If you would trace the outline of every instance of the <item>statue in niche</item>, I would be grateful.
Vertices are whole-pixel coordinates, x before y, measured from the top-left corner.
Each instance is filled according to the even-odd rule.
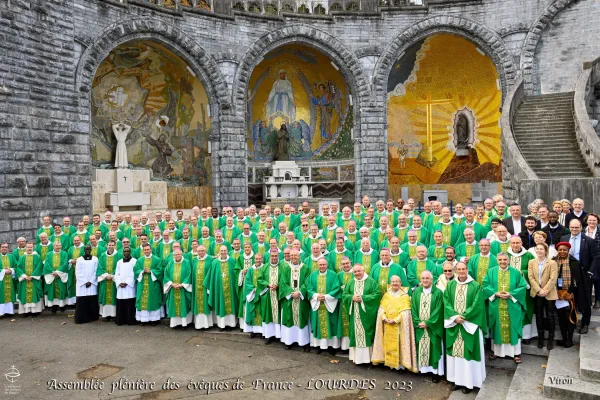
[[[112,125],[112,129],[117,141],[115,160],[114,168],[128,168],[128,157],[127,150],[125,142],[132,128],[131,126],[121,122]]]
[[[173,150],[168,142],[165,134],[161,134],[158,139],[153,139],[150,135],[146,137],[148,143],[156,148],[158,152],[157,156],[152,164],[152,169],[155,176],[160,177],[165,177],[174,171],[174,170],[169,163],[167,157],[173,155]]]
[[[469,149],[469,123],[465,115],[460,114],[457,119],[455,131],[456,141],[456,149]]]
[[[282,124],[278,133],[277,134],[277,146],[275,150],[275,154],[274,161],[289,161],[289,143],[290,139],[288,131],[286,125]]]

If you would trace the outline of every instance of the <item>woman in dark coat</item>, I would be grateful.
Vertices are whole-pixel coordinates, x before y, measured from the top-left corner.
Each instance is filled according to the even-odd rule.
[[[571,247],[570,242],[559,242],[556,247],[558,254],[554,259],[558,266],[557,292],[559,290],[559,300],[555,301],[562,340],[557,342],[558,345],[562,345],[566,348],[572,347],[573,343],[572,340],[577,320],[577,316],[576,309],[582,307],[576,307],[575,301],[585,301],[585,290],[582,281],[582,269],[578,260],[568,254]],[[560,291],[565,289],[575,297],[572,301],[560,300]]]

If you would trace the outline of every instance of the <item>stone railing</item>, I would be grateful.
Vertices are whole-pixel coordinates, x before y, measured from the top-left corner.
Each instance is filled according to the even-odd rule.
[[[576,83],[574,99],[574,116],[576,135],[583,155],[594,176],[594,177],[600,177],[600,138],[597,132],[593,128],[588,107],[591,103],[595,86],[600,83],[600,58],[592,62],[585,63]]]
[[[132,4],[163,11],[181,14],[182,11],[196,11],[229,16],[234,14],[253,15],[260,15],[268,17],[297,16],[316,17],[314,18],[358,14],[369,16],[379,16],[383,12],[390,12],[398,10],[427,7],[427,4],[436,4],[454,2],[466,2],[478,0],[104,0],[105,2],[120,5]]]
[[[526,161],[521,152],[514,137],[513,130],[513,122],[517,109],[522,102],[525,95],[523,78],[519,77],[508,93],[503,104],[501,120],[502,136],[502,172],[504,197],[509,201],[518,201],[518,194],[519,182],[526,179],[533,180],[537,179],[537,176]]]

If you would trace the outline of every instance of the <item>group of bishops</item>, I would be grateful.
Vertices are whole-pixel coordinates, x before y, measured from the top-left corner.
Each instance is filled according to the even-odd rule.
[[[264,337],[266,345],[278,339],[290,350],[295,343],[308,352],[311,347],[334,354],[338,350],[349,351],[349,358],[356,363],[383,364],[392,368],[431,374],[435,383],[443,375],[465,394],[485,381],[484,338],[490,338],[494,356],[509,356],[519,363],[521,341],[537,336],[527,268],[535,253],[527,250],[536,243],[505,222],[518,217],[515,204],[508,209],[500,197],[473,208],[456,204],[454,215],[438,201],[426,202],[423,213],[416,212],[414,200],[378,201],[374,208],[366,195],[362,202],[338,211],[337,203],[323,205],[320,213],[304,204],[296,210],[289,205],[272,210],[268,206],[261,210],[225,207],[221,216],[216,208],[194,208],[192,215],[157,212],[152,219],[146,212],[140,217],[106,212],[104,216],[83,217],[74,227],[67,216],[59,225],[46,216],[33,242],[20,237],[12,254],[6,244],[0,245],[0,283],[4,299],[0,307],[0,315],[13,314],[15,304],[20,314],[38,315],[45,306],[55,311],[76,304],[76,323],[115,318],[118,324],[155,324],[166,316],[173,328],[207,329],[215,325],[222,331],[238,327],[252,336]],[[542,229],[538,218],[532,230]],[[525,234],[531,226],[523,224]]]

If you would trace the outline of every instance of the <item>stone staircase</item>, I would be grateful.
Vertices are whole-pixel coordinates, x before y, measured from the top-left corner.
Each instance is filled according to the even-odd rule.
[[[540,179],[587,177],[593,177],[592,173],[582,156],[575,134],[573,107],[574,92],[560,93],[525,97],[523,102],[518,108],[513,121],[513,131],[516,142],[525,160]]]

